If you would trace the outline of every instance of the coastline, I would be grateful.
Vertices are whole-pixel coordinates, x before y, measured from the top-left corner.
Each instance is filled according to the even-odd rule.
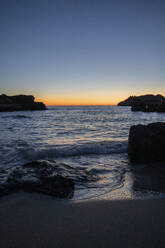
[[[164,212],[165,206],[165,198],[124,200],[98,200],[79,202],[72,202],[54,199],[48,196],[33,193],[23,193],[18,193],[0,198],[0,234],[1,232],[0,245],[1,248],[16,247],[63,247],[128,247],[140,248],[145,247],[164,247],[165,237],[165,216]]]

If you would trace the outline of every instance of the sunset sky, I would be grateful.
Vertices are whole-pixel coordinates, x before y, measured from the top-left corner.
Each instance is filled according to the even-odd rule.
[[[37,100],[43,101],[47,104],[55,104],[59,105],[74,104],[114,104],[130,95],[139,95],[149,93],[165,95],[165,0],[159,0],[83,0],[0,0],[0,7],[0,92],[11,95],[16,94],[31,94],[35,95]]]

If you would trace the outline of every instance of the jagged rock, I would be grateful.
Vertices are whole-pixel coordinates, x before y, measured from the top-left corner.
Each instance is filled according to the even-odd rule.
[[[141,96],[131,96],[125,100],[119,103],[118,102],[118,106],[131,106],[132,111],[136,111],[153,112],[165,112],[165,97],[164,97],[161,95],[145,95]]]
[[[13,168],[6,170],[0,170],[0,196],[4,195],[21,190],[32,192],[38,192],[61,198],[71,198],[74,193],[74,181],[70,178],[57,174],[56,170],[56,166],[51,163],[47,161],[34,161],[21,166],[17,166]]]
[[[135,96],[131,96],[129,97],[125,100],[118,103],[118,106],[132,106],[132,104],[135,98]]]
[[[128,145],[128,151],[130,159],[133,162],[148,162],[161,161],[165,161],[165,123],[161,123],[159,122],[157,123],[152,123],[148,125],[139,125],[133,126],[130,128]]]
[[[34,99],[35,99],[34,96],[28,95],[22,95],[12,96],[8,96],[4,94],[0,95],[0,112],[12,111],[16,111],[33,110],[45,110],[46,108],[45,104],[44,104],[41,102],[35,102]]]

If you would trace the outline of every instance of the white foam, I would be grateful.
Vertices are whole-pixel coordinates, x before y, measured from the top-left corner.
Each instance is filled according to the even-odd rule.
[[[51,146],[36,148],[31,147],[27,148],[28,147],[22,148],[18,148],[18,149],[22,156],[26,159],[32,160],[37,159],[48,159],[60,157],[81,156],[89,155],[96,154],[94,155],[109,154],[114,154],[125,153],[127,149],[127,141],[102,141],[100,142],[90,142],[82,144],[59,146]]]

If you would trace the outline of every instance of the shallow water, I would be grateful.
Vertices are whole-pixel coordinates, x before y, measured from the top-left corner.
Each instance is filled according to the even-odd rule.
[[[0,154],[1,162],[0,167],[5,169],[17,165],[22,165],[27,162],[38,159],[53,160],[69,165],[71,169],[71,173],[76,183],[76,188],[74,200],[81,199],[88,199],[94,197],[100,197],[111,192],[110,194],[113,195],[115,191],[116,196],[121,194],[125,197],[129,197],[135,194],[132,189],[132,170],[127,157],[127,146],[129,129],[132,125],[139,124],[147,124],[152,122],[165,121],[165,114],[155,113],[131,112],[130,107],[104,106],[61,106],[57,107],[53,106],[44,111],[24,111],[0,113]],[[63,167],[63,173],[67,172],[67,167]]]

